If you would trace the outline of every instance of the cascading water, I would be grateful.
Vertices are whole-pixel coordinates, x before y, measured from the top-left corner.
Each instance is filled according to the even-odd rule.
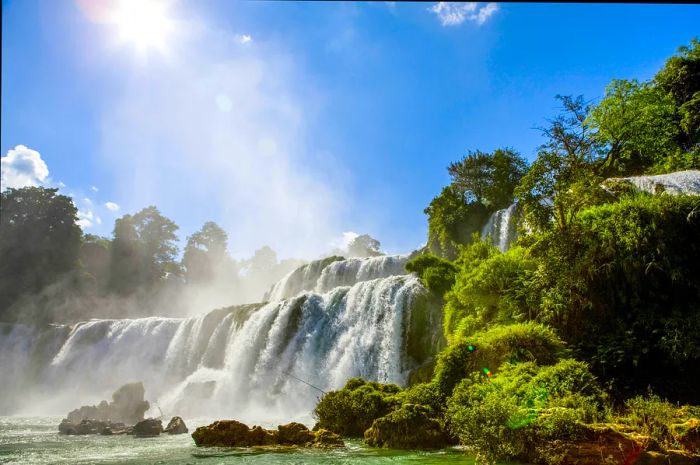
[[[350,286],[363,281],[405,274],[405,265],[408,259],[408,255],[392,255],[363,258],[355,258],[343,259],[339,257],[333,257],[314,261],[295,270],[290,273],[272,287],[263,300],[270,301],[280,300],[293,297],[305,291],[313,291],[319,293],[325,293],[339,286]]]
[[[50,334],[16,326],[13,330],[0,332],[1,370],[14,366],[24,357],[32,357],[37,368],[24,386],[35,386],[34,392],[18,396],[13,405],[15,411],[28,409],[19,400],[31,398],[34,409],[58,413],[105,398],[117,387],[126,382],[142,380],[147,390],[147,398],[155,402],[165,415],[189,415],[238,418],[244,421],[270,423],[297,420],[311,422],[310,414],[320,393],[297,380],[301,379],[324,391],[341,387],[348,378],[358,376],[377,381],[405,384],[409,372],[437,349],[426,347],[440,343],[430,333],[441,333],[440,311],[432,311],[429,294],[414,275],[390,275],[403,270],[404,256],[335,261],[317,273],[315,288],[333,288],[327,292],[304,292],[285,300],[216,310],[199,317],[180,319],[158,317],[117,320],[94,320],[67,327],[55,327]],[[19,338],[29,342],[5,354],[4,348]],[[16,369],[12,373],[19,377],[25,376]],[[370,279],[383,273],[390,276]],[[29,346],[42,345],[41,350]],[[42,351],[42,356],[30,355]]]
[[[481,238],[490,237],[493,244],[498,247],[504,253],[517,238],[517,205],[515,203],[504,209],[499,210],[493,213],[486,224],[482,229],[481,234]]]

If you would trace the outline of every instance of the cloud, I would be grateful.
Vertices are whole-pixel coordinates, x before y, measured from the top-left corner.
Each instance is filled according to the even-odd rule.
[[[245,45],[250,43],[254,40],[253,39],[250,35],[244,34],[240,34],[235,36],[235,40],[242,45]]]
[[[97,192],[100,190],[95,186],[91,186],[91,190],[95,191],[93,192]]]
[[[23,145],[17,145],[14,149],[10,149],[5,157],[0,157],[0,182],[3,190],[7,188],[18,188],[30,186],[37,186],[42,184],[47,180],[49,173],[48,167],[41,157],[40,153]]]
[[[429,9],[437,15],[443,26],[455,26],[460,25],[466,21],[473,21],[480,25],[484,23],[500,9],[496,3],[488,3],[481,7],[479,2],[458,3],[454,2],[439,2]]]
[[[113,212],[115,212],[119,210],[120,209],[119,205],[113,202],[106,202],[104,205],[107,209]]]
[[[91,228],[93,225],[94,214],[91,210],[87,209],[85,210],[78,210],[77,217],[78,215],[78,221],[75,222],[84,230]],[[101,219],[98,223],[101,223]]]

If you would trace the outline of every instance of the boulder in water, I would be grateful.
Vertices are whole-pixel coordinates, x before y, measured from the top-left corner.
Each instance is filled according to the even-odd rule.
[[[425,406],[414,404],[405,404],[400,408],[385,416],[375,420],[370,428],[364,432],[365,441],[371,446],[404,449],[432,449],[443,448],[450,444],[449,438],[442,429],[436,419],[429,417],[429,409]]]
[[[174,416],[170,421],[166,427],[164,431],[169,434],[184,434],[188,432],[188,429],[185,424],[182,418],[178,416]]]
[[[278,426],[278,440],[279,444],[288,445],[305,445],[313,443],[316,435],[308,429],[305,425],[295,422]]]
[[[162,421],[158,419],[149,418],[139,422],[134,425],[132,433],[135,437],[154,437],[159,435],[163,432]]]
[[[106,422],[122,423],[132,425],[144,419],[144,413],[149,409],[149,403],[144,400],[145,391],[142,382],[136,382],[123,385],[114,392],[113,396],[113,402],[109,403],[103,399],[97,406],[83,406],[70,412],[66,419],[70,423],[76,425],[80,424],[83,420],[94,420]]]
[[[285,445],[323,447],[344,447],[343,441],[339,436],[326,430],[311,431],[304,425],[296,422],[278,426],[278,430],[266,430],[259,426],[251,428],[244,424],[235,420],[222,420],[196,429],[192,436],[197,446],[230,447],[239,447],[262,446]]]

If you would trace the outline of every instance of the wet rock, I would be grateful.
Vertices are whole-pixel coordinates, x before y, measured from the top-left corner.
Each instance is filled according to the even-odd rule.
[[[279,444],[288,445],[305,445],[313,443],[315,436],[305,425],[295,422],[278,426],[278,440]]]
[[[241,447],[251,446],[251,440],[250,429],[244,424],[235,420],[221,420],[208,425],[197,428],[192,435],[196,445],[201,446]]]
[[[164,431],[169,434],[184,434],[188,432],[188,429],[185,424],[182,418],[178,416],[174,416],[170,421],[166,427]]]
[[[83,406],[70,412],[67,417],[67,420],[75,425],[86,419],[108,422],[122,423],[132,425],[144,419],[144,413],[149,409],[149,403],[144,400],[145,391],[142,382],[136,382],[123,385],[114,392],[112,396],[113,400],[110,404],[105,400],[101,401],[98,405],[88,406]]]
[[[385,416],[375,420],[370,428],[364,432],[365,441],[371,446],[404,449],[433,449],[445,447],[450,444],[449,438],[444,432],[437,421],[429,416],[430,410],[425,406],[413,404],[407,404]]]
[[[313,442],[313,446],[318,447],[324,448],[345,447],[344,443],[341,437],[337,434],[327,430],[323,429],[318,429],[313,432],[315,437]]]
[[[163,432],[162,421],[158,419],[150,418],[141,421],[135,424],[133,428],[132,433],[135,437],[154,437],[159,435]]]
[[[251,428],[240,422],[233,420],[222,420],[196,429],[192,436],[197,446],[240,447],[285,445],[312,447],[344,447],[341,437],[326,430],[310,431],[305,425],[298,423],[292,423],[278,426],[278,430],[266,430],[259,426]]]

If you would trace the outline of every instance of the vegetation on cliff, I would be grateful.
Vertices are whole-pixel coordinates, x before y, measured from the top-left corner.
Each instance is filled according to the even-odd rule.
[[[515,151],[503,149],[492,153],[472,152],[448,168],[453,181],[427,207],[429,234],[427,247],[407,263],[407,270],[416,273],[431,292],[444,303],[444,333],[449,345],[438,355],[431,380],[385,396],[376,384],[371,389],[383,402],[359,423],[351,421],[358,413],[334,400],[351,396],[358,381],[323,397],[315,411],[320,424],[331,429],[353,423],[353,436],[369,424],[363,435],[370,444],[388,447],[435,447],[437,437],[473,448],[482,463],[511,458],[542,464],[599,463],[601,459],[625,464],[643,456],[643,463],[696,462],[700,443],[700,409],[687,404],[700,404],[700,253],[700,195],[653,195],[630,188],[612,189],[603,182],[608,177],[656,174],[700,168],[700,43],[695,39],[668,62],[651,82],[613,81],[600,102],[591,106],[581,97],[558,97],[564,110],[542,130],[546,140],[529,168]],[[516,200],[519,204],[519,240],[504,253],[478,235],[490,214]]]

